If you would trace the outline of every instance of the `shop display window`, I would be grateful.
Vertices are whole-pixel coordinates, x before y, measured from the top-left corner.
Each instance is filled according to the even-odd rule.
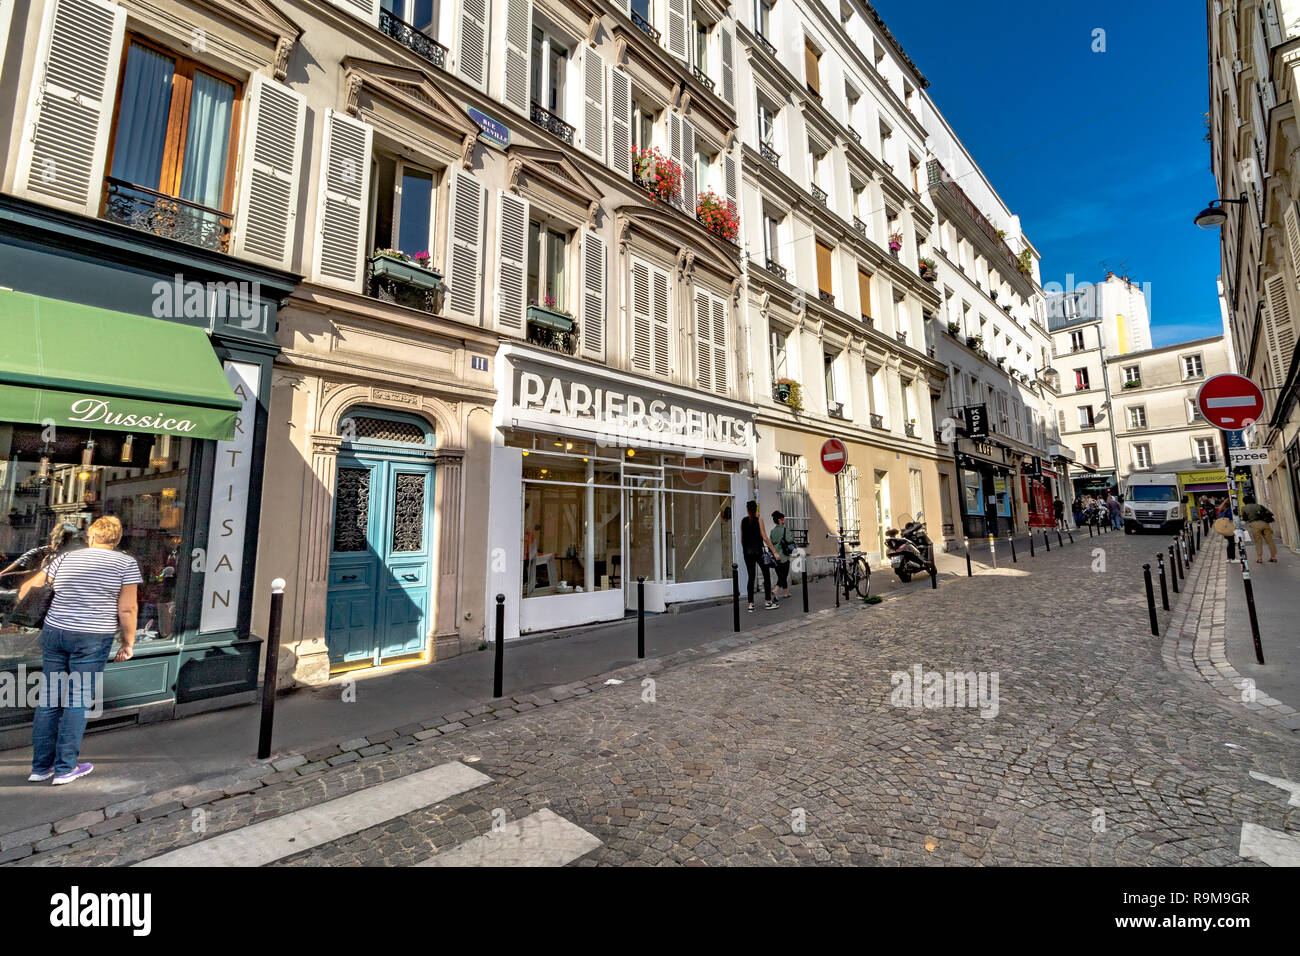
[[[39,632],[4,622],[21,584],[52,553],[86,547],[86,528],[99,517],[112,514],[122,521],[124,532],[119,549],[138,560],[144,584],[139,588],[138,647],[174,640],[184,626],[178,609],[188,572],[183,541],[193,443],[191,439],[160,435],[43,427],[39,425],[0,423],[0,573],[0,621],[0,670],[40,664]]]

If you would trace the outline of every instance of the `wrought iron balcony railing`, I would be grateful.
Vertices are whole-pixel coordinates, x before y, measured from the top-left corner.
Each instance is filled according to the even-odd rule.
[[[756,33],[756,37],[761,47],[772,57],[776,57],[777,53],[776,49],[772,43],[761,33]]]
[[[378,26],[380,31],[441,69],[446,69],[447,48],[442,45],[415,27],[381,8]]]
[[[916,430],[916,426],[914,422],[906,422],[904,425],[904,430],[906,437],[915,438],[917,437]]]
[[[111,177],[106,177],[105,219],[142,231],[221,252],[227,252],[232,226],[232,216],[220,210],[161,193],[149,188]]]
[[[839,402],[829,401],[827,412],[828,416],[834,418],[842,420],[846,418],[843,403]]]
[[[867,235],[867,226],[865,222],[855,215],[853,218],[852,223],[857,232],[865,238]]]
[[[530,118],[532,122],[572,147],[574,140],[575,128],[567,123],[535,101],[532,101],[531,106]]]
[[[828,305],[833,307],[835,303],[835,298],[833,294],[824,290],[819,289],[818,294],[820,300]]]
[[[692,73],[697,80],[711,91],[716,91],[716,86],[715,81],[706,74],[697,66],[692,66]]]
[[[927,183],[931,190],[943,190],[961,207],[966,214],[986,236],[990,242],[1000,249],[1012,272],[1021,274],[1019,260],[996,228],[984,215],[951,176],[937,160],[930,160],[927,167]]]
[[[885,430],[884,420],[882,415],[875,413],[870,413],[870,423],[872,428],[880,430]]]
[[[771,258],[766,258],[765,267],[770,273],[783,280],[787,280],[787,269],[778,262]]]
[[[774,166],[779,167],[780,159],[780,154],[775,151],[771,145],[765,142],[760,142],[759,148],[760,156]]]
[[[896,337],[899,342],[905,344],[907,340],[907,331],[896,331]]]
[[[823,206],[828,206],[828,193],[820,188],[815,182],[810,185],[810,190],[814,199]]]
[[[631,11],[631,17],[632,21],[637,27],[657,44],[661,41],[661,33],[657,30],[646,20],[635,11]]]
[[[849,136],[853,139],[855,143],[861,144],[861,134],[851,126],[846,126],[846,130]]]

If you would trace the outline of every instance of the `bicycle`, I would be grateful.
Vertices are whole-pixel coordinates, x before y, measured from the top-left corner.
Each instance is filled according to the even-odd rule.
[[[843,586],[843,593],[847,600],[855,589],[859,596],[864,599],[870,596],[870,567],[865,555],[857,549],[849,549],[844,552],[843,557],[838,553],[832,555],[830,559],[833,571],[835,587],[837,591]],[[834,538],[844,540],[843,536],[828,534],[826,538]]]

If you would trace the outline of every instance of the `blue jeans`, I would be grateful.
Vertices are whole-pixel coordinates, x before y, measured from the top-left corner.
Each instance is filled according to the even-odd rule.
[[[87,721],[87,705],[92,704],[91,693],[102,690],[102,679],[94,676],[102,674],[115,635],[67,630],[46,626],[41,635],[44,689],[44,696],[34,715],[32,772],[44,773],[53,768],[56,774],[66,774],[75,769]]]

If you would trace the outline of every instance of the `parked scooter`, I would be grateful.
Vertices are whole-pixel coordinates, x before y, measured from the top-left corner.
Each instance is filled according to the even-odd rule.
[[[909,582],[914,574],[932,572],[928,560],[931,543],[925,531],[925,523],[919,520],[907,522],[901,532],[897,529],[889,529],[885,540],[887,556],[900,581]]]

